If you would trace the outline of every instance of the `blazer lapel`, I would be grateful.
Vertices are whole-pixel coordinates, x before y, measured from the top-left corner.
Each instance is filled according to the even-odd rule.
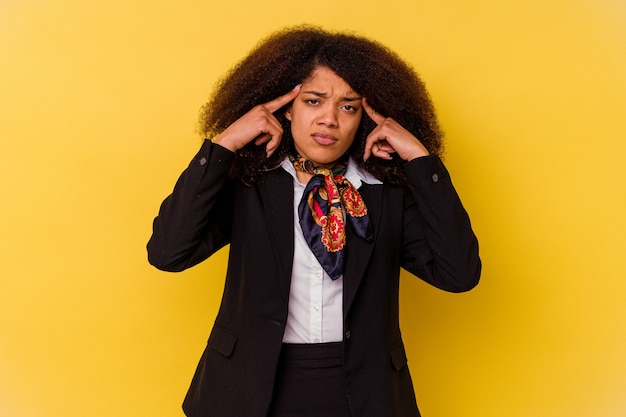
[[[281,293],[285,301],[288,302],[294,252],[294,239],[293,235],[294,219],[294,209],[293,204],[294,194],[292,177],[282,169],[278,169],[276,173],[271,174],[264,178],[258,186],[264,209],[265,221],[269,228],[273,247],[277,262]]]
[[[377,238],[379,233],[379,228],[381,220],[383,186],[363,184],[360,188],[359,191],[367,207],[369,216],[374,230],[374,240],[370,243],[358,236],[352,231],[348,221],[347,234],[346,257],[346,263],[343,280],[344,280],[344,305],[343,310],[345,319],[349,311],[357,291],[364,276]]]

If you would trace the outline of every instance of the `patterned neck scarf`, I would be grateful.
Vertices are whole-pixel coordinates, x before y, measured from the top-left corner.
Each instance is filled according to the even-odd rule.
[[[331,169],[323,168],[314,166],[312,162],[301,157],[290,156],[291,161],[297,171],[307,172],[314,175],[307,184],[301,201],[298,207],[300,223],[305,239],[313,253],[332,280],[336,280],[343,274],[345,253],[346,235],[344,216],[344,210],[356,234],[371,243],[373,237],[373,229],[370,223],[367,209],[358,191],[344,176],[348,163],[338,163]]]

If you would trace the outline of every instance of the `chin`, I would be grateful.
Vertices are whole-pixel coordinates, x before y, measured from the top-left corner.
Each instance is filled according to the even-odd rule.
[[[311,160],[314,164],[319,166],[330,165],[334,165],[336,161],[340,158],[340,156],[331,155],[333,156],[324,155],[313,155]]]
[[[340,159],[343,154],[348,150],[341,152],[337,149],[333,149],[330,147],[325,147],[313,146],[306,149],[302,149],[301,155],[306,154],[307,159],[317,166],[330,166],[334,165],[336,161]]]

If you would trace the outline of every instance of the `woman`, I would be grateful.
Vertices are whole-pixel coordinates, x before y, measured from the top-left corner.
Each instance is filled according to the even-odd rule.
[[[282,30],[261,43],[221,81],[202,113],[201,124],[207,139],[160,208],[148,246],[149,261],[159,269],[179,272],[200,262],[227,244],[231,246],[222,304],[183,406],[187,416],[297,417],[301,416],[354,417],[419,416],[399,327],[398,296],[400,267],[445,291],[462,292],[477,285],[481,267],[476,240],[467,215],[439,158],[442,137],[428,93],[414,71],[386,47],[361,37],[307,27]]]

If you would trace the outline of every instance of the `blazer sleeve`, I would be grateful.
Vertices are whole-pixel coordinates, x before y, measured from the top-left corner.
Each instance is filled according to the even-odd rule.
[[[404,167],[409,178],[410,190],[405,198],[402,267],[440,289],[452,292],[468,291],[478,284],[481,271],[481,261],[479,257],[478,242],[470,224],[470,220],[451,181],[449,173],[438,156],[432,155],[410,160]]]
[[[229,242],[233,208],[233,185],[227,176],[234,159],[234,153],[206,139],[201,148],[177,181],[173,191],[162,203],[158,214],[153,223],[153,233],[147,245],[148,261],[158,269],[174,272],[181,271],[200,263]]]

